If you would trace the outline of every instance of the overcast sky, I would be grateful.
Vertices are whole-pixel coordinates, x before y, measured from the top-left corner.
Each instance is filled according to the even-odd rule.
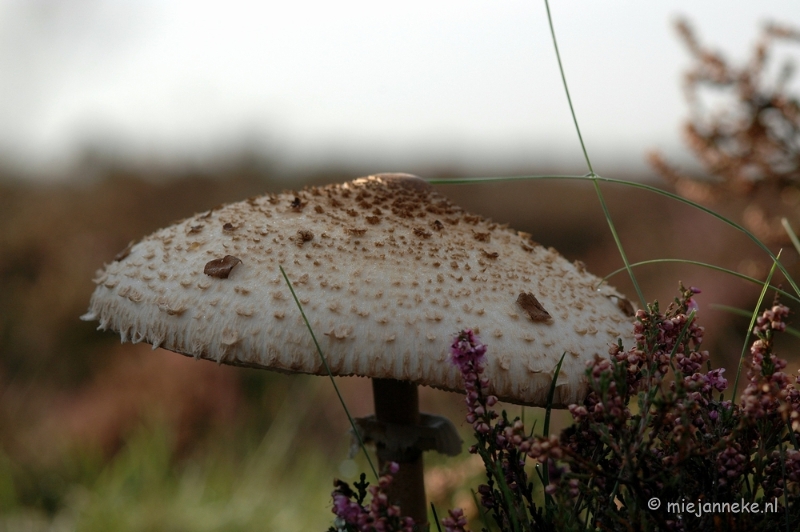
[[[71,163],[85,147],[108,148],[130,157],[161,161],[204,160],[246,149],[261,151],[294,164],[376,164],[376,170],[399,170],[425,160],[488,165],[562,165],[583,172],[582,158],[559,77],[543,1],[372,1],[216,2],[165,0],[0,0],[0,158],[36,171],[55,171]],[[775,20],[800,26],[800,11],[796,0],[726,1],[553,1],[551,6],[562,56],[584,137],[597,169],[626,163],[640,169],[645,151],[657,146],[678,157],[680,151],[679,125],[686,114],[679,77],[690,62],[670,23],[681,13],[691,19],[702,40],[736,57],[746,58],[763,21]]]

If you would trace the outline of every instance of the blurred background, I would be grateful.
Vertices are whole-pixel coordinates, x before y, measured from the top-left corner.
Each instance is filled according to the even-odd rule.
[[[429,178],[542,174],[583,174],[587,171],[560,79],[543,2],[405,2],[395,7],[371,2],[218,3],[138,0],[0,0],[0,530],[324,530],[331,520],[330,497],[333,476],[353,481],[366,463],[348,459],[347,419],[326,379],[280,375],[198,362],[146,346],[120,345],[117,337],[78,320],[88,306],[94,272],[134,239],[208,207],[258,194],[346,180],[371,173],[402,170]],[[617,2],[555,2],[552,12],[574,104],[594,169],[603,176],[649,183],[700,202],[749,227],[798,274],[798,257],[780,224],[781,216],[800,229],[800,82],[784,65],[798,60],[800,15],[791,0],[757,2]],[[529,181],[473,185],[439,185],[438,190],[465,208],[529,233],[602,277],[623,265],[592,186],[587,182]],[[601,186],[630,261],[686,257],[764,279],[771,265],[767,256],[745,236],[704,213],[656,194],[617,185]],[[635,272],[648,300],[672,301],[679,281],[701,288],[700,315],[714,363],[734,373],[748,321],[713,305],[753,309],[760,287],[712,270],[674,263],[639,267]],[[479,483],[481,465],[466,456],[450,460],[428,457],[428,494],[441,510],[458,505],[475,512],[468,488]],[[426,410],[450,416],[468,441],[461,396],[425,389],[421,398]],[[339,379],[350,413],[366,416],[373,409],[368,381]],[[635,291],[624,273],[610,280],[636,301]],[[790,355],[798,346],[786,337],[783,354]]]

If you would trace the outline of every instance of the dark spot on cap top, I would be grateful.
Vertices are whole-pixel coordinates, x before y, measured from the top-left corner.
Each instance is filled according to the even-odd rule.
[[[431,237],[431,233],[421,228],[414,228],[413,233],[417,236],[422,238],[426,238],[426,239]]]
[[[236,228],[232,223],[228,222],[223,225],[223,231],[234,231]]]
[[[312,232],[308,230],[299,230],[297,233],[296,242],[298,246],[302,246],[306,242],[313,240],[314,236]]]
[[[209,276],[224,279],[228,278],[233,268],[242,262],[239,258],[231,255],[227,255],[224,257],[219,259],[215,259],[207,263],[204,268],[204,273]]]
[[[490,259],[496,259],[500,256],[498,252],[490,252],[483,249],[481,250],[485,257],[486,257]]]
[[[198,224],[190,227],[188,231],[188,234],[193,234],[198,233],[203,229],[204,225],[202,224]]]
[[[548,321],[552,319],[551,315],[547,312],[535,296],[531,293],[520,293],[516,301],[528,315],[532,321],[539,322]]]
[[[296,195],[290,205],[291,208],[296,211],[301,211],[305,207],[306,203],[301,201],[302,200],[298,197]]]
[[[490,233],[476,232],[478,231],[473,230],[473,235],[476,240],[483,242],[489,242],[490,240]]]

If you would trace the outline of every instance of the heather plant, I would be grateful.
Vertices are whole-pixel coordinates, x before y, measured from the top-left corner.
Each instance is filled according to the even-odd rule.
[[[582,403],[568,406],[573,422],[558,435],[548,434],[547,423],[542,435],[534,435],[520,419],[494,409],[498,402],[483,371],[490,351],[473,330],[459,331],[450,347],[451,360],[463,376],[467,417],[476,439],[468,452],[479,455],[485,465],[486,481],[477,487],[484,531],[639,530],[791,530],[790,524],[800,522],[800,447],[797,440],[800,429],[800,377],[786,374],[786,361],[775,352],[775,335],[785,330],[790,310],[776,299],[755,321],[747,362],[746,386],[738,401],[723,398],[729,384],[722,368],[712,369],[708,352],[701,348],[705,329],[698,324],[696,296],[701,290],[680,286],[679,296],[662,311],[657,301],[635,313],[634,345],[626,349],[621,343],[611,345],[607,356],[597,356],[586,365],[589,393]],[[333,493],[334,532],[412,531],[413,522],[400,517],[399,509],[388,504],[385,493],[394,471],[390,467],[375,485],[368,488],[363,474],[356,491],[337,479]],[[455,509],[436,526],[448,532],[466,532],[468,523],[463,510]]]
[[[453,363],[460,368],[467,390],[467,421],[473,425],[476,442],[469,451],[480,455],[486,466],[486,483],[478,487],[480,502],[495,524],[484,523],[483,530],[517,531],[572,530],[778,530],[800,521],[800,451],[796,442],[800,424],[800,378],[785,374],[786,361],[774,353],[774,334],[784,330],[789,309],[777,301],[757,318],[749,358],[748,383],[737,404],[722,397],[728,386],[723,369],[711,369],[708,352],[701,350],[704,329],[697,324],[695,296],[700,290],[681,287],[680,295],[662,313],[657,302],[636,312],[635,345],[626,350],[621,344],[611,346],[608,357],[596,357],[586,368],[590,391],[583,403],[569,406],[574,423],[557,435],[532,436],[521,420],[493,410],[496,398],[488,393],[489,381],[482,375],[487,349],[472,331],[460,331],[451,347]],[[465,530],[462,512],[453,512],[443,523],[446,531]],[[535,476],[544,486],[544,500],[536,501],[534,481],[529,478],[528,458],[535,462]]]
[[[366,474],[362,473],[359,481],[354,483],[355,491],[348,483],[338,479],[334,480],[333,503],[333,511],[336,516],[333,526],[329,527],[328,532],[381,532],[385,531],[408,532],[414,532],[414,521],[409,517],[402,517],[399,506],[390,504],[388,496],[388,489],[399,467],[397,463],[390,462],[376,484],[370,486],[366,479]],[[367,493],[370,493],[370,502],[366,501]]]
[[[545,0],[552,39],[567,100],[588,169],[587,175],[433,180],[434,185],[519,179],[565,179],[591,181],[642,308],[635,313],[634,345],[626,348],[621,342],[610,346],[608,356],[596,356],[586,367],[589,392],[582,403],[568,406],[573,423],[558,434],[549,434],[549,406],[541,435],[526,427],[522,419],[494,409],[498,401],[484,372],[485,361],[492,353],[473,330],[460,330],[450,347],[451,359],[463,375],[468,420],[476,438],[469,452],[482,458],[487,480],[476,488],[482,531],[504,531],[753,530],[793,530],[800,521],[800,400],[799,379],[784,372],[788,363],[775,352],[775,334],[784,331],[790,310],[777,299],[750,324],[754,341],[749,346],[745,389],[736,399],[741,362],[728,400],[725,368],[712,369],[708,352],[702,348],[704,328],[697,323],[697,288],[680,286],[679,294],[664,310],[657,302],[647,304],[632,267],[620,241],[599,184],[616,183],[663,195],[703,211],[748,236],[783,274],[795,294],[775,290],[795,300],[800,289],[778,257],[750,230],[689,199],[648,185],[605,178],[594,172],[570,96],[548,4]],[[692,130],[697,146],[717,164],[715,171],[733,171],[726,179],[762,189],[761,181],[796,189],[796,100],[775,96],[753,111],[753,128],[724,137],[724,127]],[[705,65],[693,79],[694,84],[738,85],[745,105],[764,100],[758,89],[771,38],[795,39],[797,33],[771,26],[749,71],[736,75],[724,61],[697,46],[687,25],[682,27],[691,49]],[[330,530],[389,531],[388,521],[371,521],[356,529],[357,516],[377,515],[361,487],[357,493],[337,480],[333,494],[336,523],[345,527]],[[444,519],[433,522],[439,531],[467,532],[469,524],[463,509],[452,509]],[[392,481],[389,470],[372,491],[372,500],[384,505],[385,487]],[[775,140],[763,126],[788,123],[791,135]],[[800,244],[787,222],[783,227],[799,253]],[[730,270],[694,261],[684,261],[741,276]],[[550,393],[551,402],[561,364],[555,368]],[[666,173],[669,166],[656,156],[652,161]],[[727,152],[728,147],[749,142],[751,146]],[[785,140],[793,146],[788,152],[777,145]],[[777,89],[783,91],[788,69]],[[687,194],[688,180],[678,191]],[[778,161],[772,151],[786,156]],[[398,527],[409,522],[397,519]]]
[[[690,24],[682,19],[676,22],[677,30],[694,63],[684,76],[685,95],[690,108],[690,115],[682,129],[687,146],[704,169],[705,177],[689,175],[668,162],[662,154],[655,151],[648,155],[651,166],[683,196],[705,204],[720,203],[739,198],[745,199],[744,224],[762,240],[774,243],[789,243],[780,221],[781,214],[796,222],[795,212],[800,198],[800,98],[789,89],[795,65],[787,60],[773,75],[770,58],[775,55],[776,45],[797,45],[800,41],[800,30],[773,22],[765,25],[749,59],[738,64],[700,42]]]

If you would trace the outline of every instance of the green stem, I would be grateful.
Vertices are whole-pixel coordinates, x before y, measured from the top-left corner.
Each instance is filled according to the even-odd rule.
[[[750,322],[740,356],[740,358],[734,383],[732,390],[732,405],[736,405],[736,393],[738,388],[738,384],[745,355],[752,333],[753,328],[766,293],[778,262],[781,252],[779,252],[764,284],[756,306],[751,316]]]
[[[339,390],[329,366],[312,328],[305,314],[301,304],[283,267],[279,265],[280,270],[289,288],[293,298],[311,335],[312,339],[323,364],[327,372],[338,398],[344,409],[350,423],[353,431],[359,442],[361,448],[376,479],[380,478],[368,453],[360,433],[351,415]]]
[[[794,279],[767,246],[752,233],[737,223],[704,206],[675,194],[647,184],[624,180],[603,177],[599,175],[585,175],[581,176],[571,175],[556,176],[552,175],[530,175],[528,176],[496,177],[486,177],[453,179],[431,180],[430,184],[469,184],[502,181],[534,180],[545,179],[591,181],[598,181],[607,182],[644,190],[673,199],[706,213],[744,234],[769,256],[776,263],[778,268],[783,274],[797,295],[800,296],[800,289]]]
[[[760,280],[755,278],[729,269],[704,262],[686,259],[668,259],[654,259],[642,261],[631,264],[631,267],[637,267],[645,265],[664,263],[679,263],[699,266],[728,274],[759,285],[764,283]],[[800,298],[799,298],[771,284],[769,288],[774,290],[786,297],[800,303]],[[624,267],[616,270],[606,275],[600,283],[595,288],[599,288],[601,284],[616,275],[625,271]],[[747,316],[751,315],[748,311]]]
[[[559,49],[549,4],[549,0],[544,0],[547,12],[548,22],[561,77],[573,121],[591,178],[596,178],[597,176],[593,169],[580,129],[569,90]],[[625,252],[602,193],[596,179],[593,179],[593,184],[599,201],[610,230],[614,239],[621,257],[639,298],[642,308],[646,307],[647,302],[630,266]]]

